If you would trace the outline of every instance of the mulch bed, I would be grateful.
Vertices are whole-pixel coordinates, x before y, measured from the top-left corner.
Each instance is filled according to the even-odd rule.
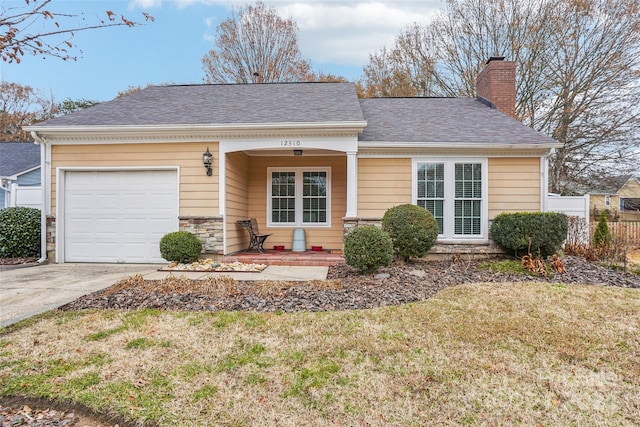
[[[221,282],[193,281],[177,276],[172,283],[162,283],[158,281],[126,280],[104,290],[87,295],[61,307],[60,310],[105,309],[132,309],[151,308],[181,311],[203,311],[234,310],[271,312],[278,311],[286,312],[364,309],[401,304],[425,300],[446,287],[463,284],[495,282],[499,283],[543,281],[567,284],[585,284],[640,288],[640,276],[603,267],[580,258],[568,256],[563,259],[566,272],[547,279],[540,276],[500,273],[478,268],[481,261],[429,261],[406,264],[399,263],[381,269],[374,275],[361,275],[351,267],[344,265],[330,266],[327,281],[295,282],[238,282],[228,279]]]
[[[0,257],[0,266],[21,266],[30,265],[35,263],[40,259],[37,257],[18,257],[4,258]]]

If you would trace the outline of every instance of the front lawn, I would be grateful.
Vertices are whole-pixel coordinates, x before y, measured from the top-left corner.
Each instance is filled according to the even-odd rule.
[[[99,411],[122,415],[138,424],[149,421],[165,426],[219,425],[223,426],[494,425],[614,425],[640,425],[640,289],[553,284],[491,284],[451,286],[424,302],[367,310],[295,313],[118,311],[53,312],[0,331],[0,395],[42,397],[80,403]]]

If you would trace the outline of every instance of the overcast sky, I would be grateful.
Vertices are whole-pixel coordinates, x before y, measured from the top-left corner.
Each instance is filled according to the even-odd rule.
[[[143,21],[142,10],[155,17],[155,22],[140,27],[102,29],[78,32],[73,39],[78,48],[74,53],[80,55],[77,62],[28,56],[19,64],[0,63],[0,78],[6,81],[29,85],[58,101],[68,99],[109,100],[130,86],[170,83],[202,83],[204,75],[200,60],[212,47],[217,25],[228,17],[232,6],[241,6],[246,1],[202,0],[186,0],[76,1],[54,0],[48,7],[52,12],[77,14],[89,24],[104,18],[106,9],[124,15],[129,19]],[[280,16],[293,18],[299,26],[299,44],[303,56],[310,60],[315,70],[340,75],[354,81],[361,77],[363,67],[367,64],[369,55],[384,46],[392,46],[394,37],[408,25],[414,22],[426,23],[444,4],[444,0],[402,1],[368,1],[266,0],[267,4],[276,8]],[[22,7],[25,0],[3,0],[0,8]]]

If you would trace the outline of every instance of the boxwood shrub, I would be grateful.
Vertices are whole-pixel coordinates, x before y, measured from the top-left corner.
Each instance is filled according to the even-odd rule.
[[[406,261],[409,261],[411,257],[423,257],[436,244],[438,233],[438,226],[436,220],[428,210],[413,204],[404,204],[388,209],[385,213],[382,220],[382,227],[384,231],[388,232],[392,240],[395,253]]]
[[[567,216],[561,213],[549,212],[520,212],[518,213],[503,213],[496,216],[491,227],[491,236],[493,241],[505,250],[512,253],[516,256],[526,255],[529,251],[535,256],[539,250],[542,257],[551,256],[560,249],[567,236],[568,226]]]
[[[347,234],[344,239],[344,255],[346,264],[357,269],[364,274],[369,274],[373,273],[383,266],[387,266],[391,264],[393,256],[393,245],[390,236],[384,231],[372,225],[357,226]]]
[[[41,242],[41,213],[39,209],[24,207],[11,207],[0,210],[0,257],[6,258],[15,257],[35,257],[40,256]]]
[[[193,234],[186,231],[178,231],[165,234],[160,241],[160,252],[162,257],[166,260],[171,262],[188,263],[196,261],[199,257],[202,251],[202,242]]]

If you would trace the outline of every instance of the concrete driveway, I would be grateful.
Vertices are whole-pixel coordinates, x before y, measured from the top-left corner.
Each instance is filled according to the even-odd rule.
[[[120,279],[134,275],[139,273],[145,275],[156,271],[162,266],[157,264],[83,264],[67,263],[63,264],[51,264],[5,269],[0,269],[0,327],[9,325],[43,312],[56,308],[81,296],[111,286]]]
[[[89,293],[107,288],[119,280],[139,273],[149,280],[160,280],[171,274],[184,276],[193,280],[200,280],[210,276],[228,276],[238,280],[275,280],[298,281],[321,280],[326,279],[328,267],[320,266],[269,266],[261,272],[222,272],[218,273],[204,272],[159,271],[163,264],[111,264],[65,263],[63,264],[48,264],[25,267],[0,267],[0,327],[4,327],[35,315],[58,307]]]

